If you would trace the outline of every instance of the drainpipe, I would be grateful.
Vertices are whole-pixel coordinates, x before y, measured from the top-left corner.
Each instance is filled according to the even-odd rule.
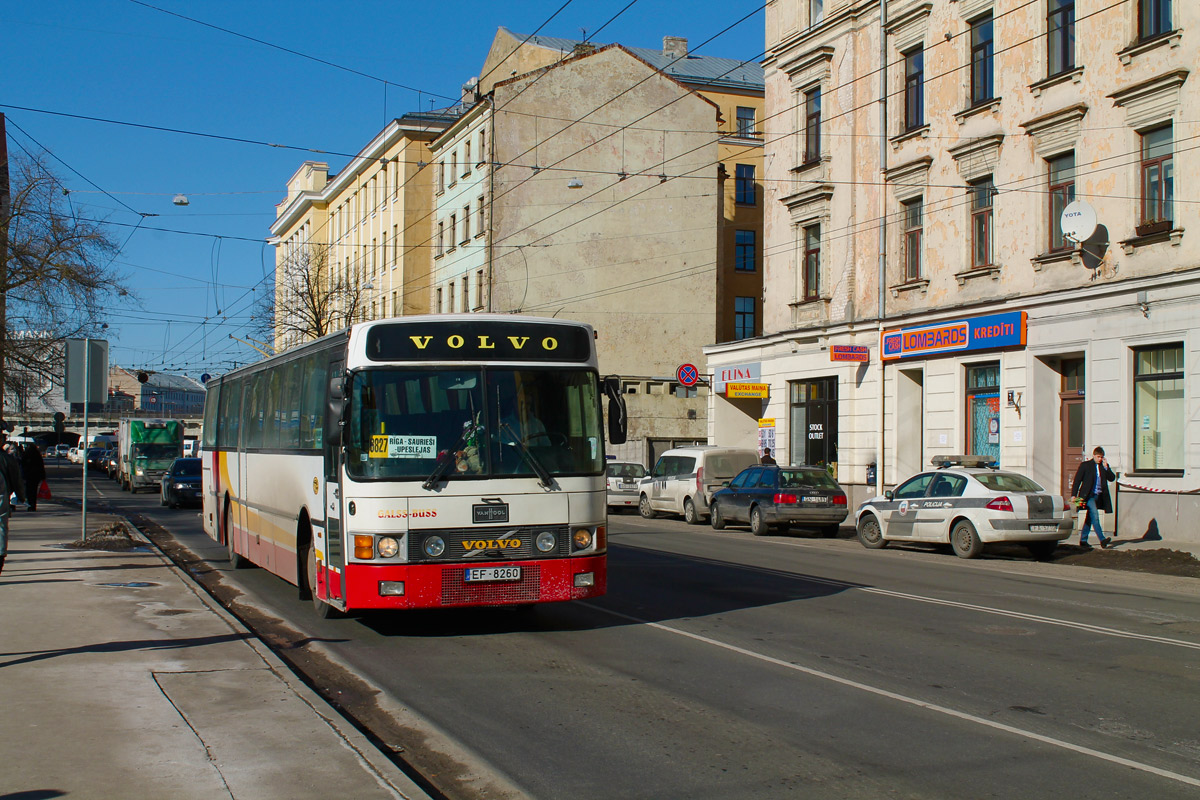
[[[495,183],[495,176],[497,164],[493,158],[487,158],[486,152],[479,155],[488,159],[489,166],[488,175],[489,186],[487,196],[485,200],[487,227],[486,241],[487,245],[487,302],[486,309],[489,313],[494,311],[494,241],[495,227],[493,223],[494,211]],[[492,154],[496,153],[495,138],[495,116],[494,91],[486,102],[492,109],[487,123],[490,127],[488,139],[488,146]]]
[[[877,430],[876,494],[882,494],[885,471],[885,415],[886,367],[882,355],[882,336],[886,314],[887,199],[886,178],[888,149],[887,124],[887,0],[880,0],[880,43],[879,47],[880,69],[879,123],[880,127],[879,145],[880,179],[878,252],[878,325],[880,346]]]

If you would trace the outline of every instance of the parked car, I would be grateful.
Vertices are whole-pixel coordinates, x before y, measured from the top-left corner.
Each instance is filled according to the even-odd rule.
[[[647,471],[641,463],[629,462],[609,461],[607,465],[607,505],[609,509],[629,507],[637,507],[639,499],[638,485],[641,478],[645,476]]]
[[[58,458],[67,458],[72,448],[68,445],[64,443],[57,444],[54,449],[53,455]]]
[[[1060,541],[1069,537],[1074,525],[1074,515],[1062,497],[1048,493],[1043,487],[1022,474],[998,469],[983,458],[967,456],[934,456],[932,469],[917,474],[899,484],[896,489],[862,503],[855,516],[859,541],[869,549],[883,548],[890,540],[950,544],[957,555],[963,558],[977,557],[988,542],[1023,542],[1036,558],[1048,558]]]
[[[793,526],[817,528],[827,537],[836,536],[840,525],[848,515],[847,494],[825,469],[817,466],[791,466],[761,465],[744,469],[724,488],[714,493],[710,506],[711,526],[719,531],[732,522],[747,522],[753,535],[764,535],[775,529],[784,531]]]
[[[175,459],[161,480],[160,504],[174,508],[183,505],[199,506],[201,502],[201,458],[180,457]]]
[[[644,518],[651,519],[659,513],[682,515],[689,524],[700,524],[708,516],[710,499],[714,493],[746,467],[757,464],[758,456],[755,450],[704,445],[695,445],[670,449],[661,455],[650,474],[639,481],[639,511]]]

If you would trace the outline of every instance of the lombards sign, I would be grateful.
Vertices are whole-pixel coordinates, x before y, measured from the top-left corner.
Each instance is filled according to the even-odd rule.
[[[937,355],[956,352],[989,350],[1026,345],[1027,312],[1020,311],[973,317],[933,325],[882,331],[881,337],[881,358],[885,360]]]

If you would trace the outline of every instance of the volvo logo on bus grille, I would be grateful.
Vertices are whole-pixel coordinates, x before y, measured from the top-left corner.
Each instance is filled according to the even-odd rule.
[[[410,532],[408,539],[408,553],[410,564],[434,561],[461,560],[467,561],[525,559],[536,557],[558,557],[570,555],[570,539],[568,526],[520,526],[514,527],[422,530]],[[438,558],[431,558],[425,553],[423,543],[430,536],[440,536],[446,543],[444,554]],[[556,546],[552,552],[544,553],[537,551],[534,544],[538,535],[546,530],[555,534]]]

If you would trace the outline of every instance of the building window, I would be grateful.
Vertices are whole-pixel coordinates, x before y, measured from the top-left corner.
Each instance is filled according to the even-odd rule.
[[[1047,160],[1049,192],[1049,250],[1054,251],[1068,249],[1074,245],[1063,235],[1061,227],[1061,215],[1066,206],[1074,200],[1075,184],[1075,162],[1074,153],[1070,152]]]
[[[476,271],[476,308],[482,309],[484,305],[484,270],[481,269]]]
[[[438,162],[437,167],[438,178],[437,180],[438,192],[444,192],[445,188],[445,162],[443,160]]]
[[[479,163],[483,163],[486,157],[485,144],[485,129],[480,129],[478,136],[478,155]]]
[[[444,244],[445,240],[444,236],[445,232],[445,225],[444,221],[438,221],[438,230],[436,251],[436,255],[439,256],[443,255],[444,251]]]
[[[738,230],[735,234],[735,270],[745,272],[754,272],[756,268],[756,232],[752,230]]]
[[[1135,350],[1134,405],[1134,471],[1180,470],[1184,468],[1185,417],[1184,398],[1184,360],[1182,343]]]
[[[992,248],[993,204],[996,192],[991,176],[970,183],[972,226],[972,267],[977,268],[991,266],[993,262]]]
[[[922,276],[922,255],[921,251],[923,220],[923,198],[916,198],[903,203],[904,241],[905,281],[912,281],[919,280]]]
[[[756,205],[755,166],[747,164],[735,164],[735,202],[742,205]]]
[[[464,177],[469,176],[471,169],[471,143],[468,138],[464,143],[463,174]]]
[[[462,216],[463,222],[462,226],[463,230],[462,235],[461,244],[466,245],[470,238],[470,206],[468,205],[463,207],[462,212]]]
[[[484,234],[485,230],[484,223],[484,197],[480,195],[477,199],[476,208],[476,235],[478,236]]]
[[[985,364],[968,367],[966,376],[967,412],[967,454],[988,457],[998,461],[1000,453],[1000,370],[998,361]]]
[[[924,88],[923,47],[919,47],[904,54],[905,73],[904,110],[905,131],[910,131],[924,126],[924,103],[923,96]]]
[[[737,131],[737,135],[743,137],[754,137],[756,134],[755,128],[756,120],[756,110],[752,107],[748,107],[738,106],[736,110]]]
[[[836,478],[837,474],[838,406],[837,379],[831,377],[811,380],[789,382],[789,460],[791,464],[802,464],[825,467]]]
[[[756,312],[756,302],[754,297],[735,297],[735,322],[734,339],[740,339],[752,338],[755,334]]]
[[[448,252],[454,249],[456,244],[457,220],[457,214],[450,214],[448,231],[449,235],[448,244]]]
[[[805,93],[805,140],[804,163],[808,164],[818,161],[821,156],[820,127],[821,121],[821,89],[817,87]]]
[[[809,20],[809,26],[812,27],[822,22],[824,17],[824,0],[808,0]]]
[[[1171,10],[1171,0],[1139,0],[1139,38],[1149,39],[1172,31]]]
[[[1173,217],[1173,158],[1172,125],[1167,125],[1141,134],[1141,157],[1142,219],[1138,234],[1151,233],[1170,229]]]
[[[1047,9],[1047,39],[1048,75],[1053,76],[1073,70],[1075,66],[1075,0],[1048,0]]]
[[[457,171],[457,151],[452,151],[449,158],[448,175],[448,187],[452,187],[456,185],[458,176]]]
[[[455,309],[455,283],[452,279],[448,284],[447,289],[447,310],[449,313],[453,313]]]
[[[438,286],[437,291],[437,312],[442,314],[443,308],[443,288]]]
[[[971,22],[971,105],[975,106],[994,99],[994,77],[993,22],[991,14],[987,14]]]
[[[462,305],[461,311],[465,313],[469,311],[469,278],[465,274],[461,279]]]
[[[803,229],[804,243],[803,270],[803,300],[815,300],[820,298],[820,287],[819,283],[820,269],[820,224],[808,226]]]

